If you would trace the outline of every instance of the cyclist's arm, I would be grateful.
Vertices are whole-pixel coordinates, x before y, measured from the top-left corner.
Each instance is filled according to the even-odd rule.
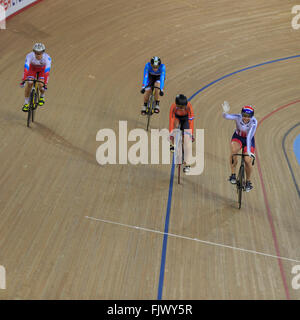
[[[170,134],[174,129],[175,125],[175,114],[174,110],[176,106],[175,104],[172,104],[170,109],[169,118],[169,130]]]
[[[148,63],[145,65],[144,72],[143,85],[142,86],[144,89],[147,85],[149,76],[149,63]]]
[[[195,119],[193,108],[190,102],[188,102],[188,114],[189,126],[192,131],[192,135],[194,135],[194,117]]]
[[[247,135],[247,153],[250,154],[251,150],[251,144],[252,138],[253,138],[256,131],[257,125],[257,121],[255,118],[253,124],[251,127]]]
[[[24,69],[23,76],[22,80],[25,81],[27,77],[29,70],[31,61],[30,58],[30,54],[28,54],[25,59]]]
[[[228,120],[238,120],[240,118],[240,114],[232,114],[224,113],[223,111],[223,118],[227,119]]]
[[[160,90],[163,91],[164,87],[164,85],[166,73],[165,65],[163,64],[162,63],[162,68],[160,78]]]
[[[50,71],[51,69],[51,64],[52,60],[50,56],[48,56],[47,59],[45,69],[45,85],[47,85]]]

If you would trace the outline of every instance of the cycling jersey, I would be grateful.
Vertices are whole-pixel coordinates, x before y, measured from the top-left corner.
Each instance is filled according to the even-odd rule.
[[[256,131],[257,125],[257,119],[254,117],[250,118],[250,120],[248,123],[244,123],[242,119],[242,115],[240,114],[228,114],[223,112],[223,117],[226,119],[231,120],[235,120],[236,124],[236,129],[235,133],[239,136],[243,138],[246,138],[247,144],[247,153],[250,153],[251,151],[252,138],[254,137]]]
[[[36,73],[38,72],[40,73],[39,78],[40,79],[44,79],[45,84],[47,84],[50,70],[51,68],[51,58],[47,53],[43,53],[41,60],[36,59],[35,54],[33,51],[26,56],[24,69],[23,80],[25,80],[29,77],[35,77]]]
[[[154,71],[152,67],[150,62],[149,62],[145,65],[144,72],[143,84],[142,87],[144,88],[148,86],[149,80],[149,75],[154,76],[159,76],[160,86],[160,90],[163,90],[164,86],[166,72],[165,65],[163,64],[160,65],[158,69],[158,70]]]
[[[173,104],[172,104],[170,109],[169,118],[169,132],[171,133],[175,127],[175,120],[176,118],[183,122],[183,120],[186,124],[186,126],[180,128],[183,129],[191,129],[192,131],[192,136],[194,133],[194,112],[192,106],[190,102],[188,102],[187,107],[187,108],[183,110],[179,110],[174,102]]]

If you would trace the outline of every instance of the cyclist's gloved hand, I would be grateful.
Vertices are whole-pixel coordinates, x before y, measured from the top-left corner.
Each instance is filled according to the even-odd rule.
[[[194,136],[192,136],[192,142],[196,141],[195,140]]]
[[[225,102],[222,104],[223,111],[224,113],[228,113],[230,109],[230,106],[228,102],[227,101],[223,101]]]
[[[25,84],[25,81],[21,81],[23,82],[19,82],[21,83],[19,84],[21,88],[24,88]]]
[[[252,152],[248,152],[249,157],[253,158],[255,161],[255,156]]]
[[[45,85],[43,86],[46,91],[48,89],[47,84],[43,84]]]
[[[145,88],[143,87],[140,92],[143,94],[145,93]]]
[[[161,89],[159,94],[161,95],[159,96],[162,96],[164,95],[164,93]]]

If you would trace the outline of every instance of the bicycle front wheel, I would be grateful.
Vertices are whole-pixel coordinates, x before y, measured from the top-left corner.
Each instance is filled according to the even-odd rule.
[[[150,123],[150,118],[152,115],[153,111],[154,97],[152,93],[149,99],[148,104],[147,110],[148,108],[147,117],[147,131],[148,131]]]
[[[30,127],[30,123],[31,119],[33,119],[34,115],[33,117],[34,102],[35,96],[35,91],[34,88],[31,92],[30,96],[29,105],[27,121],[27,127]]]
[[[245,167],[241,166],[239,171],[238,180],[238,199],[239,209],[241,208],[242,198],[242,193],[244,186],[244,168]]]
[[[40,93],[39,94],[39,89],[37,88],[34,95],[34,106],[32,112],[32,122],[34,122],[35,117],[35,113],[38,106]]]

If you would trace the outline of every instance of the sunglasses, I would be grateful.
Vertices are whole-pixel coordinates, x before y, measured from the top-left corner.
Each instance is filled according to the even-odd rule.
[[[158,69],[159,67],[160,66],[156,66],[152,65],[153,70],[154,69]]]
[[[179,109],[184,109],[188,106],[182,105],[176,105],[176,108]]]
[[[242,117],[248,118],[252,118],[250,117],[252,116],[246,113],[242,113]]]

